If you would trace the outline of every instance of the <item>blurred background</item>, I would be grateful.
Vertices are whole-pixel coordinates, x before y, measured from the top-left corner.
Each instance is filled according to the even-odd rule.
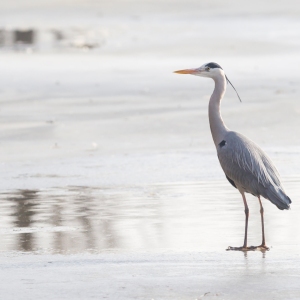
[[[227,198],[233,216],[224,219],[223,228],[211,226],[210,236],[218,236],[211,244],[206,239],[205,247],[211,247],[219,240],[227,246],[226,229],[230,228],[232,236],[241,241],[243,218],[242,203],[239,195],[225,180],[218,163],[208,125],[207,106],[213,87],[213,81],[190,76],[181,76],[171,73],[178,69],[197,67],[213,60],[221,65],[243,99],[242,105],[230,86],[222,105],[223,117],[229,128],[240,131],[261,145],[273,159],[290,190],[290,198],[295,198],[298,192],[299,175],[300,77],[300,3],[295,0],[282,1],[158,0],[112,0],[108,1],[78,0],[31,0],[15,1],[0,1],[0,162],[1,210],[4,216],[1,220],[1,250],[20,250],[53,249],[58,252],[71,250],[143,249],[166,247],[199,249],[203,237],[196,229],[202,228],[198,216],[208,211],[201,221],[204,225],[214,220],[213,212],[221,206],[220,217],[227,208],[218,203]],[[276,208],[267,203],[270,213],[278,214]],[[281,213],[278,223],[286,221],[287,215]],[[179,214],[186,203],[191,203],[186,212]],[[177,199],[178,210],[172,211],[174,199]],[[259,234],[259,219],[254,230]],[[85,240],[77,246],[77,240]],[[146,217],[140,222],[141,214]],[[94,239],[101,242],[92,244]]]

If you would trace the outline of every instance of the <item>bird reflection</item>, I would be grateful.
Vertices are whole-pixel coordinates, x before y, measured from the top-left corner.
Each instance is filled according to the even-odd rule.
[[[260,257],[265,258],[266,258],[266,254],[268,250],[262,249],[264,250],[259,249],[261,250],[250,251],[253,252],[260,252],[262,256]],[[242,251],[243,254],[245,258],[248,258],[248,251]]]

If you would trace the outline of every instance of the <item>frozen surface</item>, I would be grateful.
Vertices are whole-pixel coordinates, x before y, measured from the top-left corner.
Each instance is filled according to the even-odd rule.
[[[299,72],[300,56],[300,6],[298,1],[179,1],[175,0],[39,1],[0,1],[0,44],[1,58],[0,81],[0,275],[1,299],[126,299],[299,299],[299,254],[300,246],[298,197],[300,190],[300,105]],[[272,247],[270,252],[233,253],[224,251],[229,246],[240,246],[243,238],[244,213],[241,197],[227,182],[219,166],[208,127],[207,106],[214,82],[200,78],[172,74],[174,70],[199,66],[208,61],[216,61],[222,66],[242,97],[241,105],[230,86],[222,105],[223,117],[228,127],[243,133],[261,145],[278,167],[288,194],[293,201],[292,210],[283,212],[264,200],[267,242]],[[250,210],[249,244],[260,244],[260,218],[257,200],[248,195]],[[13,31],[29,29],[35,33],[34,44],[20,45],[12,39]]]
[[[236,253],[198,252],[173,252],[154,254],[144,254],[138,253],[89,255],[85,254],[68,256],[52,255],[27,255],[17,254],[1,255],[0,260],[1,269],[0,274],[1,283],[6,282],[1,288],[2,295],[10,295],[5,299],[19,299],[21,294],[23,299],[31,299],[35,297],[53,299],[177,299],[299,299],[300,295],[299,284],[299,256],[284,252],[289,259],[282,257],[283,248],[280,252],[274,251],[263,254],[259,252],[245,255],[240,252]]]

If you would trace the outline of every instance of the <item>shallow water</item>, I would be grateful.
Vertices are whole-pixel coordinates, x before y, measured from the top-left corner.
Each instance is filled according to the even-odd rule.
[[[133,187],[95,188],[90,187],[72,186],[65,188],[38,190],[18,190],[1,193],[0,198],[1,219],[0,240],[0,251],[22,251],[40,253],[73,253],[88,252],[97,253],[111,251],[162,251],[166,250],[177,251],[224,251],[229,245],[240,246],[243,240],[244,222],[243,204],[240,195],[225,180],[217,181],[148,185]],[[292,230],[299,225],[298,219],[299,203],[293,202],[291,211],[281,211],[265,200],[265,208],[266,232],[268,245],[278,248],[291,246],[295,250],[299,250],[300,240],[300,235]],[[250,211],[249,243],[258,245],[261,240],[259,206],[254,197],[248,196]],[[299,178],[291,178],[285,181],[286,188],[293,201],[299,191]]]

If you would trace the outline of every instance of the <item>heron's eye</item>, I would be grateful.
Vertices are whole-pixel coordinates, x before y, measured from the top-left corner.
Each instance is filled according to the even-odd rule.
[[[210,67],[205,67],[206,72],[207,71],[210,71]]]

